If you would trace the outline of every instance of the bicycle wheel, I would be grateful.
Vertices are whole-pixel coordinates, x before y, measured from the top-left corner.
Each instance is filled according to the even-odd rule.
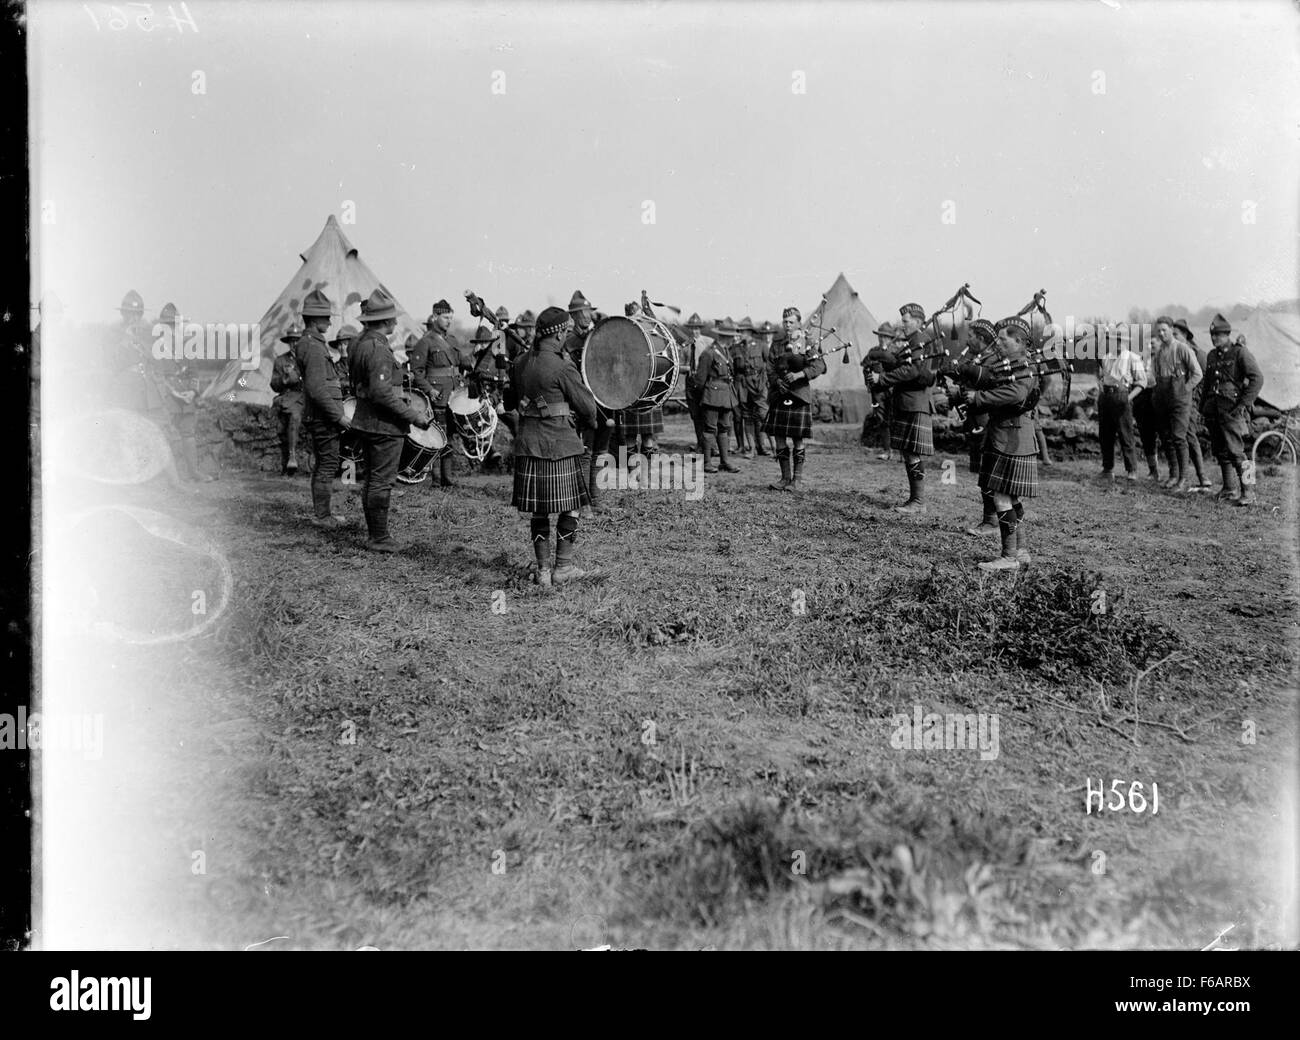
[[[1295,445],[1283,430],[1270,430],[1260,434],[1256,439],[1252,448],[1252,460],[1256,463],[1272,464],[1288,461],[1295,465],[1297,458]]]

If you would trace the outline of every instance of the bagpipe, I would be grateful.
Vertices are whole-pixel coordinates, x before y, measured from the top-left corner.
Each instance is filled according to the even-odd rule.
[[[793,403],[788,384],[783,377],[796,371],[802,371],[811,360],[824,359],[834,354],[843,352],[841,364],[851,364],[851,359],[848,352],[855,344],[840,336],[834,327],[827,328],[824,324],[825,309],[829,301],[823,293],[820,303],[808,320],[808,330],[817,332],[817,341],[806,355],[791,350],[772,361],[777,373],[774,390],[770,395],[774,401],[779,395],[781,407],[790,407]],[[827,336],[839,341],[837,345],[826,348]]]
[[[1049,330],[1053,328],[1052,318],[1045,305],[1046,289],[1041,289],[1034,293],[1032,299],[1016,313],[1017,318],[1027,316],[1031,334],[1026,352],[1034,373],[1039,379],[1039,387],[1033,395],[1035,407],[1041,394],[1041,385],[1045,377],[1055,374],[1062,376],[1062,399],[1057,418],[1061,417],[1068,408],[1074,369],[1072,363],[1064,357],[1047,357],[1044,349]]]

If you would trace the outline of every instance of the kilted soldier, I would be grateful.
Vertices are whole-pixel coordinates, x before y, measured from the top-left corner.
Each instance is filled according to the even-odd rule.
[[[397,311],[395,301],[378,287],[363,304],[361,318],[364,331],[351,350],[349,360],[350,374],[357,401],[353,425],[361,443],[366,473],[361,499],[368,530],[367,550],[388,553],[396,552],[400,547],[387,531],[392,486],[395,481],[405,437],[411,424],[427,430],[433,417],[421,414],[401,397],[400,375],[388,338],[396,328]]]
[[[349,324],[341,327],[335,338],[329,341],[330,350],[329,355],[338,379],[341,397],[346,398],[352,395],[351,382],[347,356],[352,344],[360,336],[360,330]]]
[[[1120,442],[1121,455],[1127,479],[1133,481],[1137,479],[1134,445],[1133,400],[1146,389],[1147,372],[1140,355],[1130,349],[1125,341],[1120,340],[1115,350],[1107,348],[1099,364],[1100,386],[1099,413],[1099,431],[1102,459],[1101,480],[1113,483],[1114,448],[1116,436]]]
[[[998,335],[993,324],[981,317],[970,324],[968,345],[957,359],[943,359],[939,370],[952,377],[962,387],[968,390],[990,390],[1004,382],[1009,369],[997,347]],[[970,472],[978,475],[981,471],[985,438],[989,416],[973,408],[967,403],[965,430],[968,442]],[[966,528],[966,533],[978,536],[999,534],[998,518],[993,493],[980,486],[982,517],[979,523]]]
[[[582,415],[578,416],[576,429],[584,444],[583,464],[588,496],[580,511],[584,519],[594,519],[594,510],[599,504],[599,496],[596,484],[596,473],[599,457],[608,452],[614,432],[616,415],[598,407],[596,420],[590,424]],[[563,350],[580,374],[585,339],[594,326],[594,307],[579,290],[575,290],[567,308],[572,323],[563,341]]]
[[[435,414],[447,432],[453,429],[451,414],[448,406],[452,393],[463,385],[462,372],[471,366],[467,354],[451,331],[453,308],[444,298],[434,304],[430,318],[425,323],[427,331],[408,354],[412,385],[427,395],[435,407]],[[451,477],[453,459],[451,451],[442,453],[439,462],[439,485],[444,488],[454,487]],[[431,477],[429,487],[434,483]]]
[[[342,404],[343,396],[337,366],[342,354],[324,339],[331,323],[332,304],[322,291],[314,290],[303,300],[302,315],[305,331],[293,350],[302,375],[305,404],[303,414],[304,426],[313,444],[314,460],[311,481],[314,526],[329,529],[345,525],[348,519],[332,508],[332,485],[340,471],[340,436],[350,425],[344,415]]]
[[[1244,437],[1248,434],[1252,407],[1263,386],[1263,375],[1256,361],[1243,343],[1231,341],[1231,325],[1221,314],[1217,314],[1209,327],[1213,348],[1207,356],[1204,385],[1201,401],[1201,413],[1210,436],[1211,448],[1220,466],[1223,484],[1215,499],[1229,501],[1240,507],[1255,503],[1254,489],[1243,480],[1244,454]]]
[[[1153,404],[1171,475],[1161,486],[1178,494],[1188,490],[1187,470],[1188,460],[1187,435],[1193,392],[1203,375],[1197,358],[1190,346],[1175,337],[1173,319],[1163,316],[1156,321],[1157,346],[1152,363],[1156,383]]]
[[[686,372],[685,379],[685,399],[696,437],[696,449],[699,454],[704,454],[703,419],[699,401],[699,389],[695,381],[695,372],[699,357],[710,342],[703,335],[704,322],[698,313],[692,313],[685,326],[690,337],[686,345],[685,356],[681,359]]]
[[[967,407],[977,413],[987,413],[987,424],[981,458],[979,487],[992,495],[1001,537],[1001,554],[997,559],[978,564],[984,571],[1016,570],[1030,562],[1022,499],[1036,494],[1038,457],[1032,419],[1029,413],[1036,402],[1037,380],[1028,363],[1026,351],[1031,334],[1028,324],[1018,316],[999,321],[995,327],[999,337],[997,347],[1005,366],[1005,374],[995,387],[969,392]]]
[[[272,405],[277,421],[283,476],[294,476],[298,470],[297,443],[303,415],[304,401],[301,374],[294,351],[294,346],[303,333],[303,328],[295,323],[280,338],[280,342],[286,345],[286,350],[275,358],[270,383],[271,389],[277,393]]]
[[[871,371],[882,372],[897,368],[893,347],[896,339],[902,336],[891,322],[885,321],[875,331],[877,345],[869,350],[862,363],[865,383],[871,387]],[[862,445],[867,446],[867,425],[875,414],[880,425],[882,442],[882,452],[876,456],[881,461],[892,461],[891,434],[890,430],[893,410],[893,398],[891,389],[877,385],[871,390],[872,409],[863,422]]]
[[[1196,475],[1196,483],[1189,488],[1189,493],[1207,493],[1212,490],[1213,485],[1207,478],[1205,471],[1200,436],[1202,427],[1200,407],[1204,385],[1203,379],[1192,392],[1187,428],[1186,441],[1189,458]],[[1173,323],[1174,334],[1178,339],[1189,347],[1195,356],[1200,370],[1204,373],[1207,355],[1196,346],[1194,335],[1185,319],[1180,318]]]
[[[150,359],[154,387],[179,450],[180,464],[179,470],[188,480],[206,482],[215,479],[200,472],[197,454],[197,410],[198,382],[197,375],[183,359],[176,358],[174,349],[172,359]],[[159,316],[159,322],[175,329],[183,329],[184,321],[172,303],[167,303]],[[180,336],[172,340],[174,348],[180,348]]]
[[[811,379],[826,372],[824,359],[809,354],[810,348],[801,325],[801,314],[796,307],[787,307],[783,313],[783,332],[774,340],[769,357],[769,408],[764,429],[773,439],[781,476],[780,481],[768,486],[774,490],[801,492],[805,452],[802,442],[811,436]]]
[[[725,330],[720,326],[716,340],[700,353],[695,374],[702,416],[705,464],[704,473],[739,472],[729,459],[729,428],[736,401],[732,360]]]
[[[924,513],[924,456],[933,455],[932,422],[933,405],[929,392],[935,381],[935,369],[924,360],[925,341],[923,331],[926,314],[918,303],[909,303],[900,309],[903,343],[895,353],[896,366],[888,371],[871,373],[871,385],[892,389],[894,399],[890,441],[901,453],[909,487],[909,498],[903,505],[894,507],[895,511],[908,514]]]
[[[619,412],[616,424],[623,442],[630,452],[637,450],[639,441],[639,449],[648,456],[658,451],[657,438],[664,430],[663,410],[661,406],[654,407],[638,411],[626,409]],[[633,317],[641,312],[640,304],[631,301],[624,308],[626,317]]]
[[[564,339],[574,324],[570,315],[557,307],[547,307],[537,319],[536,341],[527,353],[521,353],[513,365],[506,404],[519,412],[519,432],[514,445],[514,485],[512,505],[521,512],[530,514],[530,537],[535,559],[534,579],[540,586],[561,585],[589,575],[573,563],[580,510],[589,504],[586,472],[582,464],[585,447],[575,430],[574,420],[579,417],[588,429],[597,423],[597,404],[573,365],[566,358]],[[557,514],[554,566],[550,555],[550,514]]]

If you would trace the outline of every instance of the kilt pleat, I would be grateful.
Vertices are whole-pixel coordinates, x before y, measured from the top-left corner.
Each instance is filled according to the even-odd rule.
[[[991,493],[999,493],[1025,498],[1034,497],[1037,489],[1038,455],[1013,456],[986,447],[982,454],[978,483],[980,488]]]
[[[891,421],[891,448],[904,453],[925,456],[934,454],[931,417],[928,413],[902,411],[895,409]]]
[[[654,407],[645,411],[624,410],[620,414],[622,431],[624,435],[630,438],[640,436],[653,436],[664,432],[664,421],[662,407]]]
[[[591,504],[585,475],[582,471],[582,456],[572,456],[561,459],[546,459],[529,456],[515,456],[513,461],[514,477],[512,505],[523,513],[560,513],[578,509]]]
[[[771,406],[764,422],[764,432],[770,436],[797,439],[807,439],[811,437],[812,430],[811,405],[795,400],[789,407],[777,402]]]

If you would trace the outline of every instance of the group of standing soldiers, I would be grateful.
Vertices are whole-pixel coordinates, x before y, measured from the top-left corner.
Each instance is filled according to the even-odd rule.
[[[180,352],[174,333],[184,327],[184,320],[173,303],[167,302],[159,313],[156,325],[166,327],[170,332],[164,334],[172,356],[160,358],[155,350],[155,326],[144,321],[144,302],[139,293],[132,289],[123,298],[119,310],[121,321],[110,337],[98,366],[91,366],[93,379],[105,378],[109,398],[117,406],[137,411],[155,420],[171,440],[178,465],[177,472],[182,479],[198,482],[209,482],[216,478],[200,471],[197,448],[198,374],[188,362],[175,356]],[[102,399],[101,385],[88,388],[96,400]]]
[[[1252,484],[1245,472],[1245,438],[1249,430],[1251,410],[1264,384],[1261,370],[1240,336],[1233,340],[1231,323],[1219,313],[1210,324],[1211,351],[1201,352],[1186,321],[1162,316],[1155,323],[1155,343],[1149,368],[1127,342],[1120,340],[1116,349],[1107,349],[1099,365],[1099,427],[1103,464],[1101,480],[1114,482],[1114,445],[1118,438],[1127,480],[1138,480],[1134,443],[1140,439],[1150,479],[1174,494],[1213,492],[1213,486],[1205,471],[1200,441],[1201,427],[1208,433],[1212,451],[1221,471],[1221,486],[1214,498],[1245,507],[1255,502]],[[1161,481],[1157,450],[1158,440],[1169,474]],[[1196,473],[1193,484],[1189,468]]]

